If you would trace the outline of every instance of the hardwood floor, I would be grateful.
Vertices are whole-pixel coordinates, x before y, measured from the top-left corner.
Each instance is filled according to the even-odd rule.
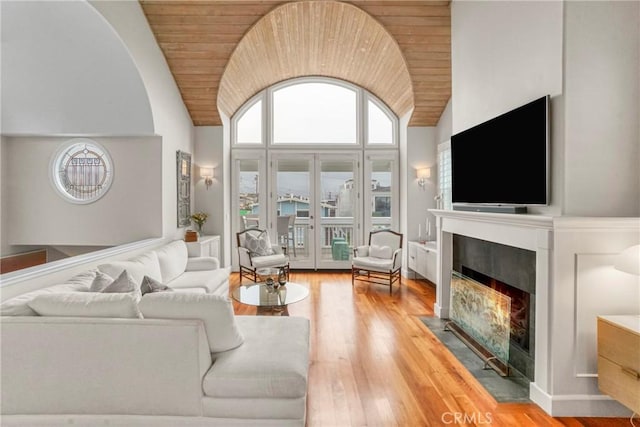
[[[292,272],[291,280],[309,287],[311,297],[289,306],[290,315],[306,317],[311,320],[311,342],[307,426],[440,426],[444,425],[467,426],[575,426],[598,427],[629,426],[629,420],[620,418],[552,418],[534,404],[498,404],[419,320],[419,316],[432,316],[436,290],[429,282],[404,279],[400,291],[396,286],[391,297],[386,286],[357,283],[352,289],[350,273]],[[234,302],[236,314],[255,314],[256,308]],[[239,286],[238,274],[231,275],[231,289]]]

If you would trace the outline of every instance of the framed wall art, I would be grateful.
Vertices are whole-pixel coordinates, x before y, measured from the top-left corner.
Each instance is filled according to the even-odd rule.
[[[191,199],[190,195],[191,181],[191,154],[178,150],[176,155],[177,171],[177,227],[185,227],[191,225],[191,218],[190,207]]]

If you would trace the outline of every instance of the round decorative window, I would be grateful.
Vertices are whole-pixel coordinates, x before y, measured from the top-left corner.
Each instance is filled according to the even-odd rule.
[[[108,191],[113,179],[113,163],[106,149],[92,139],[78,138],[69,141],[59,150],[52,163],[52,170],[54,186],[65,199],[74,203],[85,204],[93,202],[99,199]]]

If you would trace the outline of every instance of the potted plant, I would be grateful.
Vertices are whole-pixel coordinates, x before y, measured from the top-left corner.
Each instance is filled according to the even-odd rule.
[[[191,220],[195,223],[197,227],[198,235],[202,236],[202,228],[208,217],[208,214],[201,212],[197,212],[191,215]]]

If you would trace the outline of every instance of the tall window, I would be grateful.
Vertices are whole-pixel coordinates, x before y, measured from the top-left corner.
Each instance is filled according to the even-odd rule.
[[[439,207],[443,209],[450,210],[452,209],[452,189],[451,166],[451,150],[450,141],[438,145],[438,169],[439,173],[438,182],[438,189],[440,200]]]

